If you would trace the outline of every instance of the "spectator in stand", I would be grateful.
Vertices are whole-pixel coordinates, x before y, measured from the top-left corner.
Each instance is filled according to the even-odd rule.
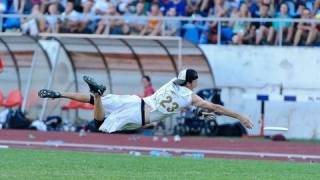
[[[93,7],[93,10],[96,15],[104,15],[106,14],[108,10],[110,5],[111,5],[110,0],[96,0],[96,1]]]
[[[144,89],[144,93],[142,97],[147,97],[153,95],[155,92],[155,90],[152,85],[151,78],[149,76],[145,75],[144,77],[143,75],[142,81]]]
[[[247,3],[249,10],[250,14],[253,15],[258,13],[259,9],[258,3],[257,1],[259,0],[245,0],[246,4]]]
[[[34,5],[32,9],[32,16],[27,18],[28,19],[22,19],[22,26],[21,24],[22,31],[23,33],[35,36],[36,35],[40,32],[44,32],[45,30],[46,25],[45,24],[45,20],[43,16],[39,16],[42,15],[40,11],[40,6],[38,5]]]
[[[98,27],[96,31],[96,34],[128,34],[129,30],[129,28],[127,24],[126,25],[123,19],[101,19],[98,24]],[[109,4],[107,14],[105,15],[112,16],[120,16],[115,7],[113,4]]]
[[[171,7],[175,8],[176,14],[176,16],[186,16],[186,10],[187,4],[185,0],[172,0],[170,1],[169,2],[169,8],[166,10],[170,10],[170,8],[173,8]],[[166,14],[166,12],[163,13]]]
[[[262,22],[254,22],[253,25],[253,29],[256,30],[256,45],[265,44],[262,42],[266,39],[267,39],[267,43],[270,44],[272,40],[270,36],[268,36],[269,34],[270,26],[271,28],[272,24],[271,22],[264,22],[260,21]],[[272,18],[268,15],[269,9],[269,4],[267,4],[261,3],[259,7],[259,14],[254,14],[253,17],[256,18]]]
[[[153,36],[160,35],[161,33],[161,26],[162,22],[157,18],[152,18],[148,20],[148,24],[144,27],[140,34],[141,35],[148,35]],[[157,17],[161,17],[162,15],[162,14],[159,8],[159,4],[155,3],[154,2],[151,6],[151,11],[148,15],[148,16]]]
[[[57,33],[59,32],[59,28],[60,22],[58,15],[59,15],[58,6],[58,4],[56,3],[51,3],[48,8],[48,16],[45,17],[46,21],[47,27],[46,31],[49,33]]]
[[[65,11],[65,12],[62,13],[61,18],[62,23],[59,31],[63,33],[73,33],[77,32],[77,31],[79,27],[81,16],[78,12],[74,10],[74,3],[70,1],[67,4]]]
[[[167,36],[179,36],[180,34],[181,25],[180,21],[174,20],[167,20],[163,23],[165,23],[164,35]],[[165,16],[170,17],[175,17],[176,15],[176,9],[174,7],[170,8],[167,12],[167,15]]]
[[[246,42],[248,42],[253,38],[250,33],[250,22],[246,21],[237,21],[235,22],[230,22],[230,26],[233,27],[233,32],[234,36],[232,38],[232,42],[235,44],[243,44],[244,40]],[[242,3],[238,12],[234,12],[231,16],[231,17],[240,18],[250,18],[251,16],[248,7],[246,3]]]
[[[221,17],[227,17],[230,15],[228,15],[230,11],[230,6],[227,5],[227,3],[225,3],[225,0],[214,0],[215,4],[214,8],[212,8],[209,14],[209,17],[214,17],[218,18]],[[232,41],[233,34],[232,29],[229,25],[229,22],[225,21],[222,21],[220,25],[221,27],[221,39],[223,43],[227,43]],[[214,22],[210,22],[205,25],[205,29],[209,29],[208,32],[208,38],[210,42],[215,43],[217,42],[218,34],[218,22],[216,21],[212,21]]]
[[[170,9],[172,4],[171,5],[171,0],[160,0],[159,2],[160,10],[163,14],[167,14],[167,11]]]
[[[148,23],[147,19],[134,19],[129,17],[125,17],[127,18],[127,22],[129,26],[130,30],[130,34],[137,35],[139,35],[142,31],[144,28]],[[136,5],[135,16],[142,17],[146,17],[146,15],[144,11],[144,7],[145,7],[144,3],[141,1],[139,1]]]
[[[10,17],[8,18],[3,18],[3,22],[2,27],[5,32],[14,31],[14,32],[19,30],[20,26],[20,18]],[[1,14],[15,14],[19,13],[17,11],[18,8],[16,3],[14,3],[18,1],[10,1],[4,0],[6,1],[0,1],[0,10]]]
[[[82,33],[91,33],[95,32],[96,27],[96,23],[97,17],[96,19],[95,14],[92,10],[92,9],[94,5],[94,0],[87,0],[86,2],[82,3],[82,10],[80,22],[79,28],[79,32]]]
[[[284,38],[284,42],[287,46],[291,41],[293,36],[293,27],[291,22],[285,21],[287,22],[273,22],[273,24],[269,32],[269,36],[270,36],[272,40],[276,34],[276,38],[275,43],[278,43],[280,36],[281,27],[282,29],[282,33]],[[288,13],[289,11],[288,6],[286,3],[282,3],[280,7],[280,12],[276,14],[275,18],[279,19],[283,18],[284,19],[289,19],[291,18]]]
[[[315,23],[305,22],[300,22],[299,24],[298,22],[297,28],[294,39],[294,45],[296,46],[300,44],[301,39],[306,39],[305,44],[305,45],[310,46],[315,41],[317,33],[316,25]],[[306,8],[305,8],[302,13],[301,18],[304,19],[313,19],[313,17],[310,10]]]

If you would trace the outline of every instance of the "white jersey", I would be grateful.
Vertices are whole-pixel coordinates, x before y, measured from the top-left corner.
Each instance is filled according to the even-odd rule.
[[[181,109],[191,105],[192,101],[192,97],[193,91],[183,86],[180,86],[173,83],[176,78],[174,78],[166,84],[164,85],[152,95],[148,97],[144,98],[145,103],[152,107],[152,110],[149,116],[150,122],[155,122],[160,121],[165,118],[173,114],[180,112]]]

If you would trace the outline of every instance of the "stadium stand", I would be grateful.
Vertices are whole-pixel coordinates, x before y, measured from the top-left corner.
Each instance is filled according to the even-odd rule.
[[[86,33],[132,35],[150,35],[181,36],[195,43],[251,44],[264,45],[273,45],[278,44],[283,41],[283,45],[315,45],[319,44],[319,23],[311,20],[319,20],[320,16],[320,0],[283,0],[279,1],[269,0],[202,0],[195,1],[189,0],[72,0],[74,1],[66,0],[61,1],[53,0],[48,1],[14,0],[5,0],[0,2],[0,12],[5,15],[20,14],[33,16],[8,16],[3,19],[2,27],[2,31],[7,32],[21,32],[32,35],[36,35],[41,32],[62,33]],[[197,19],[204,18],[226,18],[226,20],[220,21],[201,21]],[[300,20],[307,19],[313,21],[299,22],[290,22],[290,20]],[[241,18],[248,18],[252,20],[247,21],[235,20]],[[188,20],[184,19],[173,19],[176,17],[182,18],[190,17]],[[259,18],[265,18],[263,21]]]

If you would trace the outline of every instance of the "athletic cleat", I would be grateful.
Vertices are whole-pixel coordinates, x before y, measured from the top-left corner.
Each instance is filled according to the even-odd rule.
[[[60,98],[61,97],[61,93],[59,92],[47,89],[42,89],[38,92],[38,96],[41,98],[54,98],[52,99],[56,98]]]
[[[102,96],[106,89],[107,88],[103,85],[99,85],[92,77],[87,76],[83,76],[83,79],[88,85],[91,93],[96,93],[100,95],[101,96]]]

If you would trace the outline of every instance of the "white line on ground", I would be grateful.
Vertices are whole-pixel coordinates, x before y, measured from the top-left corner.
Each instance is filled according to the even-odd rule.
[[[59,143],[55,145],[51,143],[46,142],[34,141],[22,141],[4,140],[0,140],[0,144],[13,145],[24,145],[31,146],[29,145],[48,146],[64,147],[75,148],[89,148],[94,149],[117,150],[127,150],[146,151],[157,150],[178,153],[196,153],[194,152],[208,154],[225,155],[229,155],[248,156],[264,158],[265,157],[287,158],[310,159],[320,159],[320,155],[300,154],[275,153],[261,152],[249,152],[239,151],[217,150],[212,150],[196,149],[174,148],[169,148],[161,147],[163,148],[156,147],[134,146],[109,145],[93,144],[88,144],[66,143]]]
[[[0,149],[5,149],[10,147],[5,145],[0,145]]]

